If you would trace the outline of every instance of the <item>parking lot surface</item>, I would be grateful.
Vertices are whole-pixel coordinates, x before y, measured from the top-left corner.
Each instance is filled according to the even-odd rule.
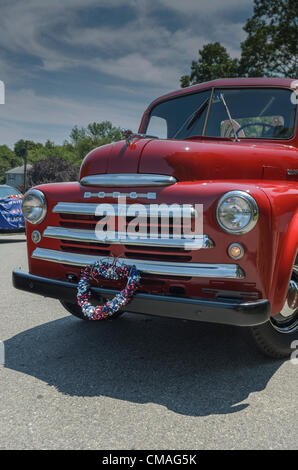
[[[5,355],[0,366],[0,449],[293,449],[297,448],[297,378],[298,366],[289,361],[275,361],[262,356],[255,348],[246,329],[168,319],[126,313],[119,320],[102,322],[84,322],[68,314],[58,301],[15,290],[11,282],[11,271],[16,267],[27,269],[25,236],[0,237],[0,280],[1,286],[0,313],[1,317],[0,338]]]

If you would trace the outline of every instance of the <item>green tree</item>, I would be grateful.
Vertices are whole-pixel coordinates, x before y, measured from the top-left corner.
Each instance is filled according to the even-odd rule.
[[[117,127],[114,127],[110,121],[105,121],[98,123],[94,122],[89,124],[87,127],[87,134],[91,137],[95,139],[107,139],[110,141],[116,140],[120,140],[122,138],[121,129]]]
[[[24,158],[26,148],[27,146],[28,151],[33,150],[40,150],[44,147],[43,146],[41,143],[37,143],[33,141],[20,139],[20,140],[15,143],[14,146],[14,150],[15,154],[19,157]]]
[[[66,173],[61,173],[58,180],[63,180],[68,181],[71,174],[76,174],[71,172],[74,167],[76,172],[81,164],[82,160],[89,152],[95,148],[123,138],[120,127],[114,127],[110,121],[104,121],[91,123],[85,128],[76,126],[71,130],[70,137],[70,141],[65,140],[62,145],[58,145],[54,142],[48,139],[44,144],[30,140],[19,139],[14,146],[14,152],[5,145],[0,146],[0,185],[5,181],[5,171],[16,166],[24,165],[25,152],[27,148],[27,163],[34,165],[34,173],[31,173],[30,180],[27,184],[33,185],[45,182],[57,181],[55,174],[51,169],[60,172],[57,162],[61,162],[63,169],[64,161],[68,166],[65,167]]]
[[[0,184],[4,184],[5,182],[5,172],[10,169],[23,164],[23,162],[22,158],[18,157],[10,148],[5,145],[1,145],[0,148]]]
[[[31,168],[28,173],[27,184],[26,190],[33,186],[41,184],[57,182],[73,181],[77,181],[78,175],[78,168],[68,161],[61,157],[51,157],[34,162]]]
[[[86,136],[78,141],[75,147],[75,154],[76,154],[79,161],[83,161],[82,160],[89,152],[95,148],[104,145],[97,140],[99,139],[93,139],[89,136]]]
[[[86,131],[84,128],[80,128],[79,130],[78,126],[75,126],[72,130],[70,134],[70,137],[73,144],[75,145],[79,142],[78,141],[86,137]]]
[[[95,122],[88,124],[87,128],[74,126],[70,134],[71,143],[64,142],[64,149],[68,148],[71,144],[73,148],[73,157],[76,164],[80,164],[85,155],[95,148],[112,142],[121,140],[123,138],[120,127],[114,127],[110,121],[103,121],[99,123]]]
[[[33,149],[28,151],[28,162],[32,164],[37,161],[49,158],[56,157],[60,157],[74,164],[77,164],[77,156],[73,148],[69,148],[68,146],[51,144],[50,146],[46,144],[43,148]]]
[[[196,61],[192,61],[190,74],[182,76],[180,80],[182,88],[199,83],[220,78],[227,78],[239,76],[239,63],[237,59],[232,59],[225,48],[218,42],[205,44],[199,52],[199,59]]]
[[[255,0],[253,16],[248,19],[244,29],[248,35],[246,40],[241,44],[242,52],[240,63],[240,72],[248,76],[277,76],[298,77],[298,49],[297,45],[298,17],[298,4],[297,0]]]
[[[49,140],[49,139],[45,142],[44,146],[46,149],[50,149],[50,150],[54,148],[55,147],[55,143]]]

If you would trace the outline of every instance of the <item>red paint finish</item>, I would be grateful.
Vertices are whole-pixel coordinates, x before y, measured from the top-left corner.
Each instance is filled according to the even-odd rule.
[[[245,271],[245,279],[232,280],[199,278],[184,278],[145,276],[141,289],[145,292],[169,294],[174,287],[183,287],[187,296],[213,298],[204,289],[243,292],[257,294],[258,298],[270,299],[271,315],[277,314],[283,306],[294,261],[297,255],[298,237],[298,174],[288,174],[290,170],[298,170],[297,126],[295,136],[287,141],[268,141],[243,139],[239,142],[234,142],[230,139],[210,138],[196,138],[181,140],[138,139],[129,146],[123,141],[98,148],[88,154],[82,163],[80,177],[106,173],[149,173],[175,176],[177,184],[165,187],[151,186],[141,188],[131,187],[119,188],[120,192],[136,191],[140,193],[156,192],[156,203],[203,204],[204,210],[203,230],[215,243],[215,248],[184,253],[177,252],[146,250],[146,256],[158,256],[170,255],[178,262],[182,255],[190,256],[190,262],[215,263],[233,263],[227,252],[228,246],[235,241],[241,243],[246,251],[244,257],[236,263]],[[41,232],[48,226],[58,226],[61,222],[59,215],[51,212],[57,202],[85,202],[84,191],[95,193],[99,191],[111,192],[111,188],[84,187],[77,183],[61,183],[37,187],[45,194],[48,205],[48,215],[39,226],[27,224],[29,268],[31,273],[56,279],[65,279],[70,272],[78,275],[80,269],[32,259],[31,254],[36,247],[31,240],[31,231],[38,228]],[[249,233],[242,235],[232,235],[224,232],[219,226],[216,219],[216,206],[222,195],[231,190],[244,190],[254,197],[259,207],[259,219],[256,225]],[[273,86],[289,88],[292,80],[288,79],[234,79],[216,81],[177,91],[152,103],[142,118],[140,132],[144,131],[148,114],[153,105],[165,99],[210,87]],[[56,250],[62,250],[60,241],[43,237],[38,247]],[[116,256],[125,252],[122,245],[111,245],[111,252]],[[107,198],[103,200],[93,197],[86,202],[100,202],[115,203],[115,199]],[[102,280],[102,286],[120,287],[119,283]],[[135,202],[149,204],[148,200],[138,198]]]
[[[129,145],[129,146],[123,141],[100,147],[90,152],[85,158],[81,166],[80,173],[80,179],[85,176],[106,173],[138,173],[138,166],[140,157],[144,148],[148,144],[149,140],[139,140]]]
[[[276,177],[280,179],[287,179],[287,169],[297,168],[297,149],[288,145],[277,143],[269,143],[251,142],[247,138],[246,142],[218,141],[196,141],[152,140],[145,148],[141,157],[139,173],[160,173],[174,176],[180,181],[193,181],[209,179],[236,179],[240,180],[257,179],[261,180]]]

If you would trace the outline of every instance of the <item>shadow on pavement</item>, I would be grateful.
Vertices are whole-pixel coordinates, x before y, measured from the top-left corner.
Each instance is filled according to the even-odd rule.
[[[146,403],[150,402],[164,406],[177,413],[192,416],[233,413],[245,409],[249,404],[240,402],[245,401],[250,393],[262,390],[283,362],[269,360],[261,355],[254,347],[246,330],[239,328],[159,318],[133,314],[125,314],[117,320],[102,322],[85,322],[70,316],[44,324],[18,334],[5,342],[5,367],[33,376],[57,388],[61,393],[73,396],[104,396],[136,403]]]
[[[24,235],[22,236],[18,235],[18,238],[16,238],[12,235],[0,234],[0,244],[11,243],[26,242],[26,236]]]

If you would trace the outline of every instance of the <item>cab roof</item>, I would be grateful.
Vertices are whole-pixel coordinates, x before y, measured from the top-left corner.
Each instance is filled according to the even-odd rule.
[[[146,111],[147,112],[160,101],[163,101],[168,99],[186,94],[190,94],[198,90],[211,88],[215,87],[219,88],[220,87],[254,87],[252,86],[261,87],[280,87],[291,88],[291,84],[298,79],[292,78],[265,78],[234,78],[218,79],[202,83],[188,87],[177,90],[161,96],[152,102],[149,106]]]

